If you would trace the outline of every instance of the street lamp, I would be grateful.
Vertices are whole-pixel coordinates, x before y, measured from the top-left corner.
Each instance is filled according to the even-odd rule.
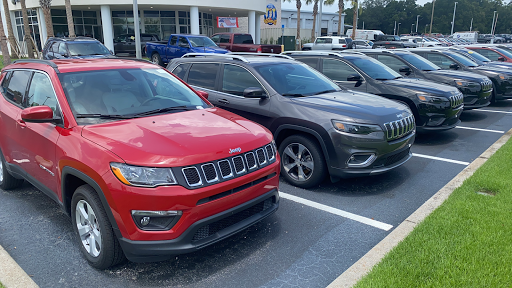
[[[426,34],[426,30],[429,25],[430,24],[425,24],[424,34]]]
[[[400,36],[399,30],[400,28],[401,23],[398,23],[397,35]]]
[[[492,44],[494,43],[494,39],[493,34],[495,22],[496,12],[498,11],[494,11],[493,18],[493,20],[491,28],[491,39],[490,43]]]
[[[413,28],[415,24],[413,23],[411,26],[411,30],[410,34],[414,33],[413,32]]]
[[[435,0],[433,0],[432,5],[433,3],[431,18],[430,24],[430,28],[429,37],[432,33],[433,18],[434,14]]]
[[[421,15],[417,15],[416,28],[416,34],[418,31],[418,26],[419,16]]]
[[[454,27],[454,23],[456,11],[457,3],[459,2],[455,2],[454,7],[453,17],[452,21],[451,34],[452,35],[453,35]]]

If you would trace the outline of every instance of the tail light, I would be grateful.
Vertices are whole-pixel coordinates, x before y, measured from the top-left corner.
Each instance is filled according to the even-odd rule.
[[[342,47],[346,47],[346,44],[343,44]]]
[[[262,46],[258,47],[256,53],[262,53],[262,48],[260,47]]]

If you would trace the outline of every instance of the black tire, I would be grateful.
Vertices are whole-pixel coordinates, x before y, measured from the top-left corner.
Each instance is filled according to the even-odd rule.
[[[281,158],[281,175],[290,183],[295,186],[303,188],[310,188],[319,185],[324,180],[327,175],[326,161],[322,151],[317,141],[313,137],[306,135],[292,135],[287,138],[280,144],[279,151]],[[302,154],[298,152],[299,144],[306,148]],[[302,179],[299,178],[300,171],[302,171]],[[292,150],[290,151],[286,150],[288,146]],[[295,158],[291,157],[290,153],[294,154]],[[312,169],[308,168],[313,164]]]
[[[159,54],[157,53],[153,53],[151,56],[151,62],[152,62],[160,66],[163,66],[163,63],[161,58]]]
[[[77,236],[80,249],[82,253],[92,267],[99,269],[105,269],[123,262],[126,258],[112,228],[106,213],[96,192],[90,185],[83,185],[78,187],[73,195],[71,205],[71,213],[73,229]],[[84,216],[87,212],[87,218],[83,217],[78,218],[81,223],[77,224],[77,205],[84,211],[79,213]],[[81,235],[85,235],[83,241],[79,231],[78,224],[85,228],[81,231],[90,230]],[[98,243],[94,240],[93,234],[101,240],[98,252]],[[90,240],[95,247],[93,252]],[[86,250],[87,244],[91,251]]]
[[[6,164],[5,160],[2,153],[0,151],[0,188],[4,190],[11,190],[19,187],[23,184],[24,180],[22,179],[18,179],[14,177],[7,171]]]

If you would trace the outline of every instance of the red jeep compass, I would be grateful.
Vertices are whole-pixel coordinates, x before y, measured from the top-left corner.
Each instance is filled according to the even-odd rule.
[[[81,250],[92,266],[103,269],[121,262],[125,257],[136,262],[165,260],[176,254],[192,252],[225,238],[253,224],[276,211],[279,203],[278,189],[279,159],[271,134],[267,129],[244,118],[213,106],[206,100],[207,94],[193,89],[167,71],[148,62],[116,59],[98,59],[94,60],[20,60],[4,68],[1,75],[0,120],[0,189],[13,189],[26,180],[59,203],[70,216]]]

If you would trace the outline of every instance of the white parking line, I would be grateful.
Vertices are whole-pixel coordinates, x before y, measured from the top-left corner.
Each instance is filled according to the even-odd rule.
[[[365,224],[387,231],[394,227],[392,225],[381,222],[374,220],[348,212],[331,207],[289,194],[280,191],[279,193],[280,197],[286,199],[299,203],[327,212],[343,217]]]
[[[499,113],[512,114],[512,112],[508,111],[504,111],[492,110],[480,109],[476,109],[478,110],[474,110],[477,111],[488,112]]]
[[[413,156],[430,159],[436,160],[453,163],[457,164],[466,165],[466,166],[470,164],[469,162],[466,162],[455,160],[444,158],[437,157],[433,156],[426,155],[414,153],[412,153]]]
[[[460,126],[456,126],[455,128],[471,130],[475,130],[479,131],[490,132],[504,134],[505,132],[506,131],[496,130],[484,129],[468,127]]]

